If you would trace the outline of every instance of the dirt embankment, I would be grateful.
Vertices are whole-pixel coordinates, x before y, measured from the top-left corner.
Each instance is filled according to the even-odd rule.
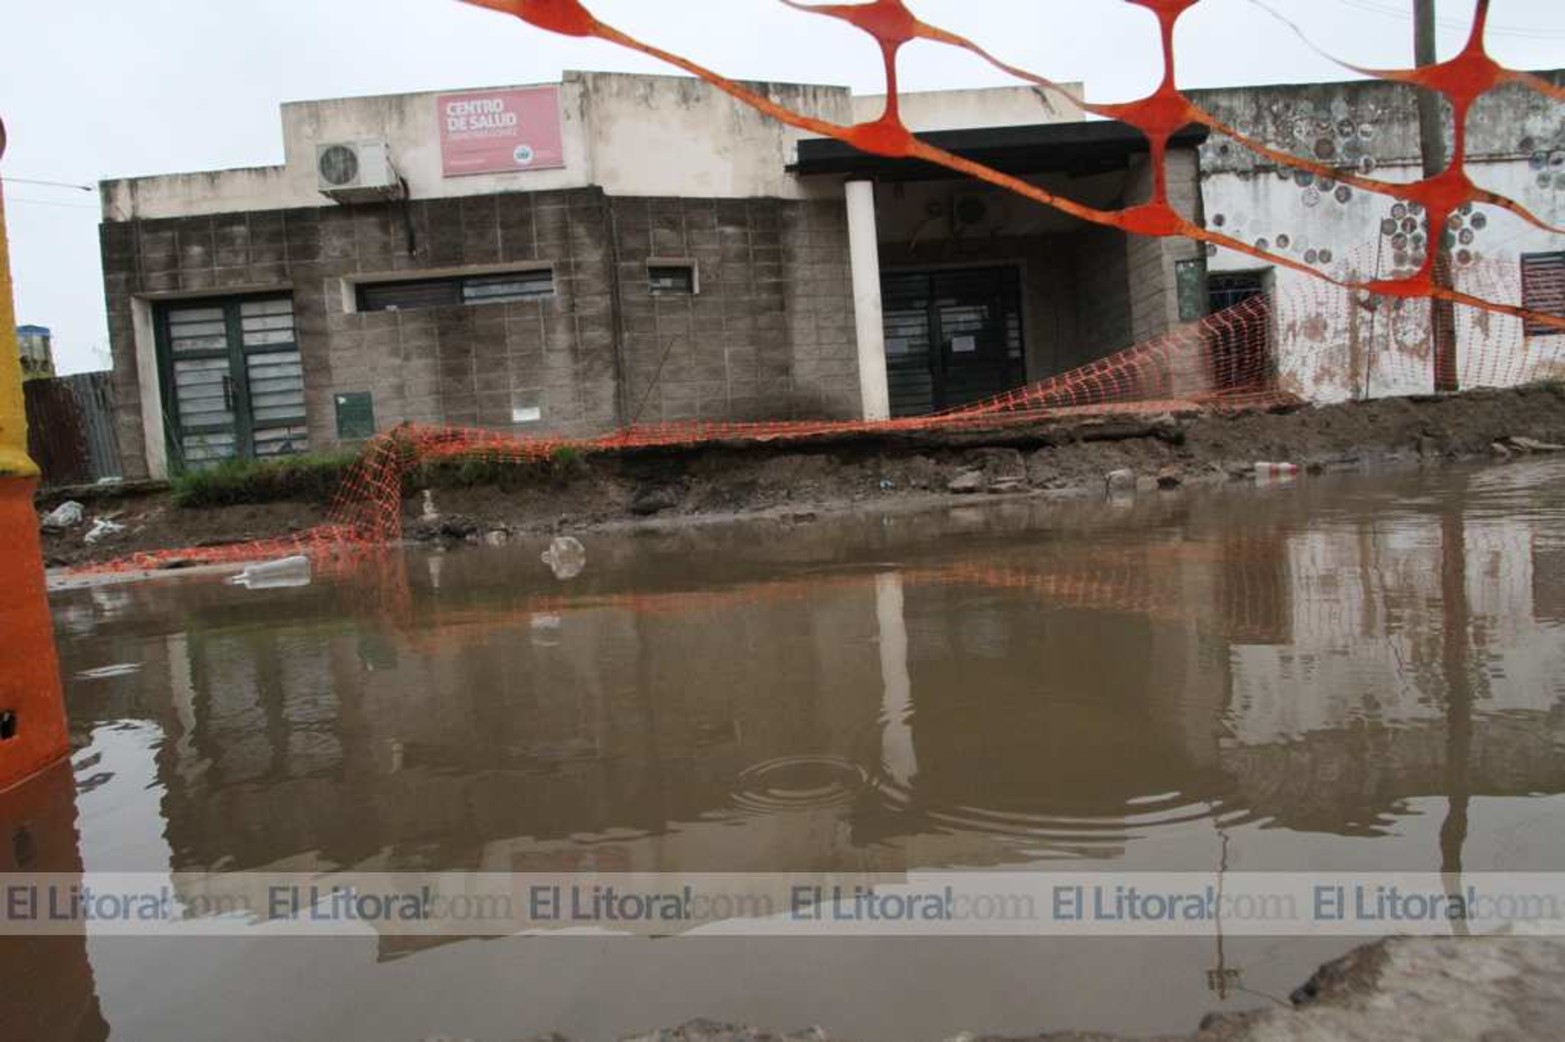
[[[623,451],[542,465],[437,469],[407,490],[403,506],[409,537],[450,542],[639,523],[682,524],[763,512],[801,520],[817,513],[879,505],[934,505],[962,496],[1104,492],[1107,478],[1145,491],[1250,478],[1256,461],[1286,461],[1314,471],[1399,461],[1425,463],[1539,451],[1528,442],[1565,444],[1565,384],[1220,416],[1206,414],[1110,417],[995,428],[849,436],[788,444],[714,444],[697,448]],[[155,549],[209,546],[275,537],[308,528],[326,519],[322,502],[288,501],[181,510],[165,492],[124,489],[87,499],[85,524],[43,536],[50,565],[77,565]],[[124,530],[88,545],[84,538],[96,517],[109,517]],[[423,487],[428,485],[439,521],[423,521]],[[41,497],[40,509],[56,506],[61,495]]]
[[[1430,937],[1390,938],[1361,947],[1326,965],[1294,992],[1290,1003],[1251,1013],[1210,1016],[1194,1033],[1139,1040],[1143,1042],[1426,1042],[1550,1042],[1565,1036],[1565,946],[1558,938],[1503,935],[1462,939]],[[696,1020],[676,1028],[656,1031],[624,1042],[830,1042],[831,1036],[820,1026],[785,1034],[707,1020]],[[965,1033],[955,1037],[964,1042],[1133,1042],[1118,1036],[1092,1032],[1065,1031],[1016,1040]],[[548,1035],[533,1042],[571,1042],[562,1035]]]

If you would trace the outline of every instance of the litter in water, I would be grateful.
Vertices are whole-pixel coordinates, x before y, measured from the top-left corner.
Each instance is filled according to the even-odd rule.
[[[311,584],[312,574],[309,558],[300,555],[274,561],[251,565],[228,581],[233,584],[246,586],[250,590],[305,587]]]
[[[553,538],[549,549],[541,555],[541,560],[550,567],[556,578],[562,580],[570,580],[580,575],[586,567],[586,551],[581,542],[573,537],[562,536]]]

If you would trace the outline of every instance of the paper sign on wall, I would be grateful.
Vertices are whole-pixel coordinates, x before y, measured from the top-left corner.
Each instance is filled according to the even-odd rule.
[[[553,86],[440,95],[437,100],[444,177],[563,168],[565,164],[559,90]]]
[[[951,348],[952,353],[975,353],[977,350],[977,341],[975,336],[969,335],[952,337]]]

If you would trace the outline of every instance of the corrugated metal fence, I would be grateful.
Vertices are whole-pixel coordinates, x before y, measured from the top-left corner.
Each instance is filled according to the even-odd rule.
[[[28,428],[28,452],[42,470],[42,484],[46,487],[94,483],[104,478],[122,476],[121,462],[113,428],[113,403],[110,372],[99,371],[51,379],[32,380],[24,383]]]

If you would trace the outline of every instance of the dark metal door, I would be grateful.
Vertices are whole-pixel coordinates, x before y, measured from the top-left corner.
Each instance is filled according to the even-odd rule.
[[[891,411],[894,416],[923,415],[975,402],[1021,385],[1026,380],[1019,275],[1013,266],[924,272],[891,272],[882,277],[882,295]]]

